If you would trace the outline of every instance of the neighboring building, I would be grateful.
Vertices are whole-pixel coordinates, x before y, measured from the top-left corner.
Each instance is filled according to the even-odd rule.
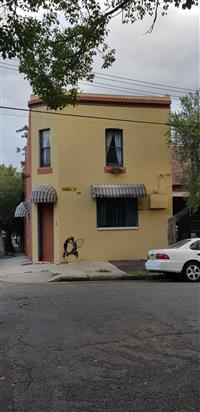
[[[169,97],[133,97],[80,94],[77,107],[69,106],[55,112],[49,111],[38,98],[32,97],[30,101],[29,131],[26,155],[25,178],[25,199],[29,202],[18,206],[18,215],[26,215],[25,232],[25,251],[34,262],[43,261],[53,261],[57,263],[63,261],[63,245],[66,240],[67,252],[74,252],[68,257],[73,260],[77,254],[75,239],[84,239],[76,243],[82,246],[78,251],[81,260],[144,259],[149,248],[166,246],[167,240],[167,222],[172,213],[171,155],[166,142],[166,134],[170,103]]]
[[[192,215],[188,213],[181,216],[181,212],[185,209],[186,205],[186,201],[188,196],[187,187],[184,186],[182,182],[182,169],[180,164],[174,151],[172,151],[172,178],[173,210],[173,216],[178,216],[178,220],[176,226],[176,241],[186,238],[196,237],[200,237],[200,211]]]

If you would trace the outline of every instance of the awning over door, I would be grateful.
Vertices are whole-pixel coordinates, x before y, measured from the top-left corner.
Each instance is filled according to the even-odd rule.
[[[26,217],[30,216],[31,206],[29,201],[24,201],[20,203],[16,208],[14,216],[17,217]]]
[[[144,184],[123,184],[115,185],[109,184],[107,185],[103,184],[99,184],[97,185],[92,185],[91,188],[91,194],[93,198],[128,198],[126,197],[143,198],[147,196],[147,194],[146,189]]]
[[[45,184],[41,184],[33,189],[31,193],[30,198],[31,203],[55,203],[57,200],[57,193],[54,187],[50,185]]]

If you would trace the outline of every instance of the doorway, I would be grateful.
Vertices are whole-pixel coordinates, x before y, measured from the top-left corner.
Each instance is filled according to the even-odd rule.
[[[48,262],[53,262],[54,260],[54,242],[53,219],[53,203],[41,203],[39,204],[38,205],[38,233],[39,257],[39,261]]]

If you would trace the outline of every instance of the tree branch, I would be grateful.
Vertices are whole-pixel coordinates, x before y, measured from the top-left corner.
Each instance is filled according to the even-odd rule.
[[[154,17],[153,22],[149,29],[145,34],[149,34],[152,33],[152,32],[154,28],[155,23],[157,19],[158,10],[159,4],[159,0],[157,0],[156,3],[156,7]]]
[[[115,7],[115,8],[108,12],[103,15],[106,17],[108,17],[113,14],[120,9],[122,9],[128,5],[129,3],[133,3],[132,2],[131,0],[125,0],[127,1],[122,1],[122,3],[118,4],[119,5]]]

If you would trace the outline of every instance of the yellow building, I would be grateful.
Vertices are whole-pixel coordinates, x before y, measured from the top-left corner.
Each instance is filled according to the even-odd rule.
[[[29,190],[25,192],[31,205],[31,219],[28,250],[33,262],[46,261],[62,262],[65,258],[71,261],[77,259],[92,260],[142,259],[146,257],[148,248],[162,247],[167,244],[167,222],[172,213],[171,159],[167,144],[167,125],[170,106],[170,97],[133,97],[80,94],[77,107],[69,106],[61,110],[49,111],[39,99],[34,97],[29,101],[30,118],[26,168],[31,170],[27,177]],[[63,257],[64,243],[67,239],[65,257]]]

